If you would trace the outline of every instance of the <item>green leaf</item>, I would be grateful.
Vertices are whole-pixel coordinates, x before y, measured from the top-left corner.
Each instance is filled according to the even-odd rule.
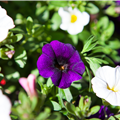
[[[50,1],[49,3],[50,5],[54,5],[56,7],[64,7],[68,6],[68,2],[66,1]]]
[[[90,67],[94,74],[94,76],[96,72],[99,67],[101,67],[99,63],[97,62],[95,62],[94,58],[90,58],[89,56],[89,58],[87,57],[88,62],[87,60],[88,64],[89,62]]]
[[[84,98],[85,97],[81,96],[79,101],[79,105],[78,105],[81,111],[83,109],[84,105]]]
[[[120,114],[116,114],[118,115],[114,115],[114,117],[120,119]]]
[[[44,22],[48,20],[49,16],[49,12],[47,6],[42,6],[38,8],[37,7],[36,14],[41,22]]]
[[[88,40],[84,46],[83,49],[81,53],[84,53],[89,51],[93,49],[97,44],[97,42],[93,43],[95,40],[94,41],[94,36],[90,36],[92,37],[88,38]]]
[[[66,99],[69,103],[73,98],[73,97],[71,93],[69,88],[65,88],[67,89],[63,89],[65,96]]]
[[[107,119],[110,120],[117,120],[112,116],[111,116]]]
[[[8,60],[9,59],[7,55],[4,53],[10,50],[7,48],[0,48],[0,58],[5,59],[3,60]]]
[[[58,13],[59,12],[55,12],[52,17],[51,20],[51,24],[52,30],[57,30],[59,27],[61,23],[61,18]]]
[[[53,106],[53,110],[56,111],[57,111],[61,110],[61,106],[56,102],[55,101],[51,101],[51,102]]]
[[[79,44],[78,43],[78,35],[69,35],[69,36],[72,40],[72,41],[74,44],[75,45]]]
[[[18,71],[11,67],[6,67],[5,65],[4,69],[6,72],[6,76],[5,76],[8,80],[12,80],[17,82],[19,81],[15,81],[19,79],[20,75]]]
[[[48,119],[49,120],[62,120],[62,118],[60,114],[61,113],[55,112],[53,113],[52,113]]]
[[[4,76],[1,72],[0,75],[0,82],[4,77]]]
[[[67,110],[72,114],[75,115],[76,108],[75,107],[73,104],[67,102],[65,106],[66,106]]]
[[[114,17],[118,17],[119,15],[120,14],[116,13],[115,9],[116,5],[110,5],[105,11],[105,13],[109,15]]]
[[[30,16],[27,18],[26,29],[28,33],[28,34],[32,34],[33,22],[33,20]]]
[[[47,87],[52,87],[53,85],[51,78],[48,78],[47,83],[46,82]]]
[[[91,115],[93,115],[97,113],[99,111],[100,107],[101,106],[95,106],[91,108],[90,111]]]
[[[92,3],[88,3],[86,8],[86,12],[87,11],[91,14],[95,14],[99,12],[99,8]]]
[[[37,120],[46,120],[50,115],[50,109],[49,108],[45,108],[43,112],[39,112],[41,113],[34,119]]]
[[[15,48],[15,53],[14,58],[16,63],[22,68],[25,66],[27,59],[27,54],[25,50],[22,46],[17,47],[19,48]]]

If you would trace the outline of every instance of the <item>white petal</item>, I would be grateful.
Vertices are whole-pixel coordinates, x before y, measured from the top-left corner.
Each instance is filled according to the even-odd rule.
[[[0,43],[2,41],[7,37],[8,33],[8,29],[1,29],[0,27]]]
[[[11,120],[10,116],[5,114],[0,114],[0,120]]]
[[[12,18],[7,15],[3,17],[0,19],[0,28],[9,29],[13,28],[14,27],[15,27],[14,23],[12,19]]]
[[[82,20],[84,21],[82,21],[84,25],[87,25],[89,23],[90,19],[90,15],[86,12],[82,12],[82,18],[83,16]]]
[[[78,33],[82,32],[83,28],[84,28],[83,25],[79,24],[77,23],[79,22],[75,23],[77,22],[69,24],[68,33],[72,35],[78,34]]]
[[[12,106],[10,101],[8,97],[0,93],[1,94],[0,97],[0,114],[3,114],[1,113],[8,115],[10,114],[11,110],[11,106]],[[2,92],[1,89],[0,91]]]
[[[120,66],[117,66],[115,69],[115,89],[120,90]]]
[[[68,19],[66,18],[70,17],[70,13],[64,8],[60,7],[58,11],[58,13],[61,17],[63,19]]]
[[[7,13],[5,9],[1,8],[1,5],[0,8],[0,19],[6,15]]]
[[[104,99],[112,105],[116,106],[120,106],[120,94],[117,92],[112,92]]]
[[[115,68],[113,68],[109,66],[102,66],[104,67],[100,67],[96,72],[96,75],[95,76],[103,80],[104,82],[105,80],[108,85],[110,89],[111,88],[112,89],[115,83]]]
[[[69,24],[63,23],[60,25],[60,28],[63,30],[67,30],[69,26]]]

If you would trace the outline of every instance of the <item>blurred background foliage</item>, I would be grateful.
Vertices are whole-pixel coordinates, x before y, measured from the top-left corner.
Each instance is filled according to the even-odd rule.
[[[115,12],[115,8],[118,7],[117,3],[114,1],[50,1],[9,1],[6,3],[0,1],[0,5],[6,10],[8,15],[13,18],[16,27],[10,30],[8,36],[4,41],[0,43],[0,80],[5,79],[6,81],[6,85],[2,86],[5,94],[8,95],[11,100],[13,105],[12,112],[11,116],[13,120],[20,119],[22,120],[26,119],[33,120],[31,119],[40,120],[47,120],[45,119],[53,120],[76,119],[81,119],[86,118],[94,114],[99,111],[102,100],[96,97],[92,90],[90,81],[99,67],[106,64],[112,66],[120,65],[120,26],[119,21],[120,23],[119,13]],[[83,80],[74,82],[69,88],[63,90],[56,87],[51,83],[51,79],[46,79],[40,76],[36,66],[36,63],[38,58],[42,52],[43,45],[53,40],[58,40],[64,43],[69,43],[73,45],[79,52],[84,63],[86,67],[86,71],[83,76]],[[71,35],[64,31],[59,28],[61,23],[61,19],[58,13],[58,9],[61,7],[67,7],[65,6],[77,7],[81,12],[85,11],[90,14],[90,23],[86,26],[82,32],[76,35]],[[30,73],[35,74],[37,78],[36,81],[37,89],[39,96],[37,100],[35,99],[31,101],[28,96],[24,93],[23,88],[19,85],[18,81],[20,77],[27,77]],[[4,53],[11,50],[15,51],[15,53],[11,59]],[[110,110],[116,114],[119,109],[119,107],[110,106]],[[86,104],[83,103],[87,98],[89,102]],[[79,102],[79,95],[82,96]]]

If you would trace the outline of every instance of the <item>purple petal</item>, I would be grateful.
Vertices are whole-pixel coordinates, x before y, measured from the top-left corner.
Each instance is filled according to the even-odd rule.
[[[63,54],[62,53],[63,58],[67,59],[66,60],[70,59],[76,50],[71,44],[65,44],[65,50]]]
[[[60,81],[60,83],[58,87],[61,88],[65,89],[66,88],[70,87],[71,83],[74,81],[78,80],[82,78],[80,75],[73,71],[70,70],[66,73],[63,72],[62,75],[62,77]]]
[[[62,56],[65,50],[65,44],[60,42],[56,40],[52,41],[50,44],[52,47],[55,53],[56,57],[58,57]]]
[[[71,68],[71,70],[76,72],[81,75],[84,73],[85,69],[84,63],[82,61],[80,62],[71,64],[69,67],[70,70]]]
[[[42,51],[44,54],[48,55],[51,59],[55,59],[55,54],[50,44],[47,44],[43,46]]]
[[[69,60],[68,62],[69,64],[76,63],[80,62],[81,60],[80,56],[77,50],[76,50],[72,56]]]
[[[37,67],[39,71],[40,75],[46,78],[51,77],[53,75],[55,67],[54,69],[54,62],[50,57],[45,54],[42,54],[38,59],[37,63]]]
[[[53,83],[55,86],[59,86],[59,84],[61,80],[62,72],[59,70],[55,70],[55,71],[51,78]]]

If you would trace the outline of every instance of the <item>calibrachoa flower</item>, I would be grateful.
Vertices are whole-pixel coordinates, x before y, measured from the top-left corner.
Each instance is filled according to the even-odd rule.
[[[120,106],[120,66],[118,66],[114,68],[113,68],[109,66],[102,66],[104,67],[100,67],[96,72],[95,76],[92,80],[92,84],[93,90],[96,94],[99,97],[104,99],[112,105],[119,106]]]
[[[102,105],[100,108],[100,110],[95,114],[90,116],[89,118],[98,118],[102,120],[106,119],[105,118],[104,107],[105,107],[106,115],[107,113],[107,118],[109,118],[109,117],[114,115],[115,114],[111,113],[109,109],[107,108],[109,107],[106,107]]]
[[[23,77],[19,79],[19,82],[24,89],[28,94],[30,97],[31,98],[35,96],[37,96],[36,87],[35,86],[35,82],[36,76],[32,74],[31,74],[27,77],[29,78],[25,78]]]
[[[8,16],[6,10],[4,9],[0,6],[0,43],[2,41],[7,37],[9,29],[11,29],[15,27],[14,23],[11,17]]]
[[[0,91],[0,120],[11,120],[10,115],[9,115],[11,111],[11,106],[12,106],[10,101],[8,97],[4,95],[3,94],[1,90]]]
[[[37,62],[37,65],[40,75],[46,78],[51,77],[53,84],[59,87],[60,88],[66,88],[70,86],[72,82],[78,80],[82,78],[82,74],[84,73],[85,69],[84,63],[83,63],[77,50],[70,44],[65,44],[60,42],[56,40],[55,40],[50,43],[43,46],[42,50],[42,54],[39,58]]]
[[[62,21],[61,25],[60,26],[61,29],[63,30],[67,30],[69,34],[70,34],[74,35],[79,33],[83,31],[81,30],[83,30],[84,26],[88,24],[90,20],[90,17],[88,13],[86,12],[81,12],[76,8],[72,9],[72,7],[66,7],[64,8],[60,7],[58,12],[61,17]]]

